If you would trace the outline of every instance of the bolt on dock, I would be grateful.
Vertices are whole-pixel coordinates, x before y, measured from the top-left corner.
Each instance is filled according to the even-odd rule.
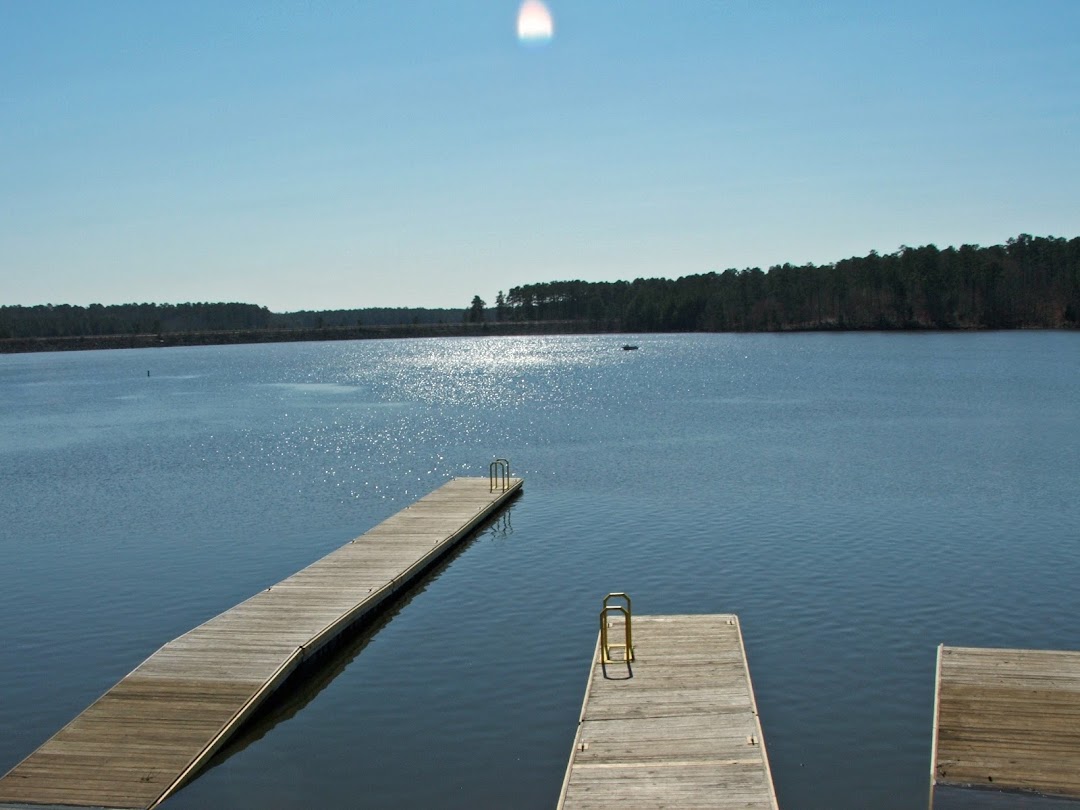
[[[591,810],[595,808],[755,808],[777,810],[777,803],[737,615],[630,616],[628,598],[624,609],[605,603],[601,634],[594,657],[579,723],[558,806],[567,810]]]
[[[163,646],[0,780],[0,808],[42,804],[55,808],[154,808],[190,780],[299,665],[409,585],[518,493],[524,480],[509,477],[509,464],[497,469],[493,462],[491,478],[456,478],[322,559]]]

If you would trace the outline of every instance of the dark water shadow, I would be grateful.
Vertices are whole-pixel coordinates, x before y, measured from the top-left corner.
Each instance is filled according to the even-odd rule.
[[[497,540],[511,533],[509,513],[524,495],[521,488],[503,507],[447,552],[418,573],[410,583],[370,614],[360,619],[299,666],[259,707],[238,729],[231,738],[194,777],[193,781],[260,740],[277,726],[291,719],[314,699],[365,649],[375,636],[433,583],[478,538],[485,535]]]
[[[1080,810],[1080,801],[1061,797],[1051,797],[1029,792],[1017,791],[1005,791],[988,788],[975,787],[965,788],[942,785],[938,785],[933,788],[933,810]]]

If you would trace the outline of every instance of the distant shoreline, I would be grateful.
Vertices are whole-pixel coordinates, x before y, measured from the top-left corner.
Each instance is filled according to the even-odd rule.
[[[466,336],[605,333],[756,333],[814,331],[897,331],[1027,329],[1080,329],[1080,238],[1037,237],[1021,234],[1002,245],[937,248],[933,245],[850,258],[825,265],[779,265],[682,276],[609,282],[569,280],[529,284],[500,291],[492,307],[476,294],[467,309],[382,307],[275,313],[263,306],[234,302],[90,304],[0,305],[0,353],[295,341]]]
[[[580,334],[632,334],[615,328],[606,329],[585,321],[562,320],[558,321],[530,321],[479,323],[340,327],[203,331],[107,335],[0,339],[0,354],[194,346],[233,345],[266,343],[460,337],[483,337]],[[1004,330],[967,327],[948,329],[934,327],[880,328],[851,328],[822,324],[817,326],[768,330],[752,330],[724,333],[737,334],[774,334],[800,332],[913,332],[1036,331],[1077,331],[1071,328],[1025,327]],[[634,330],[635,335],[652,333]],[[654,334],[670,334],[674,332],[657,332]]]
[[[464,337],[607,333],[586,322],[568,321],[537,321],[533,322],[515,322],[373,326],[203,331],[51,337],[0,338],[0,354],[188,346],[233,345],[264,343],[451,337]]]

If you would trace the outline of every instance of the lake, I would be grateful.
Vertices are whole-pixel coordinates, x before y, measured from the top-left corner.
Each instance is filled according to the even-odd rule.
[[[781,808],[923,808],[928,788],[937,644],[1080,649],[1080,333],[992,333],[581,336],[279,344],[0,356],[0,773],[7,771],[162,644],[342,545],[455,475],[486,475],[491,457],[507,456],[526,493],[377,625],[362,632],[263,716],[165,808],[554,807],[573,740],[604,593],[627,590],[638,614],[738,612]]]

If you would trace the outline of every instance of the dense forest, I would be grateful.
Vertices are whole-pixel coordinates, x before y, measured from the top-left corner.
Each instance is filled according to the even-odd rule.
[[[596,331],[763,331],[841,329],[949,329],[1080,328],[1080,240],[1021,235],[1000,246],[939,249],[932,245],[846,259],[828,265],[783,265],[691,275],[674,280],[659,278],[612,282],[559,281],[526,285],[499,293],[492,308],[477,295],[466,309],[375,308],[277,314],[253,304],[221,303],[0,306],[0,339],[55,338],[237,331],[303,330],[305,334],[322,330],[353,330],[342,335],[400,325],[422,327],[464,323],[474,327],[492,322],[527,325],[557,321]]]
[[[765,272],[756,268],[688,276],[677,279],[638,279],[632,282],[593,283],[573,281],[533,284],[511,289],[496,300],[497,318],[514,320],[547,319],[588,320],[597,328],[630,331],[761,331],[840,329],[942,329],[1075,328],[1080,326],[1080,239],[1044,238],[1021,235],[1000,246],[939,249],[933,245],[847,259],[826,265],[778,265]]]
[[[200,332],[269,330],[315,330],[347,327],[438,324],[461,321],[461,311],[457,309],[375,308],[315,312],[303,311],[279,314],[253,304],[233,303],[201,303],[167,304],[142,303],[115,305],[92,304],[87,307],[49,304],[34,306],[0,306],[0,338],[76,337],[142,334],[168,334]]]

